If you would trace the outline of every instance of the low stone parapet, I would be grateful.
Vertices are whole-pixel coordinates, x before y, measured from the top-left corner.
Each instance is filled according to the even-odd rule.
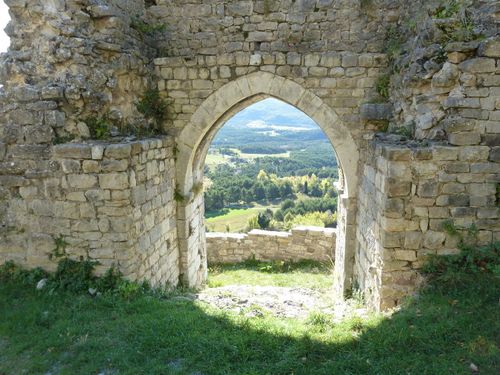
[[[237,263],[254,257],[258,260],[269,261],[273,260],[296,261],[305,260],[326,261],[334,259],[336,235],[336,229],[307,226],[296,226],[289,232],[285,232],[258,230],[252,230],[248,234],[238,233],[228,233],[210,232],[206,234],[208,259],[209,263]]]

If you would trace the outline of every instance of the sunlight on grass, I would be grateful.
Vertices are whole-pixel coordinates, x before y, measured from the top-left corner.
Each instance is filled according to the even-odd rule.
[[[302,287],[323,291],[331,289],[333,281],[333,276],[332,271],[328,264],[314,263],[311,262],[302,267],[298,267],[289,271],[277,271],[271,272],[261,271],[268,265],[265,263],[258,263],[253,266],[244,265],[239,264],[235,265],[215,265],[210,267],[209,272],[208,287],[217,287],[241,284],[243,285],[262,286]]]
[[[207,211],[206,216],[206,224],[208,229],[213,232],[227,232],[228,226],[231,232],[241,232],[245,230],[248,225],[248,221],[251,217],[256,215],[260,212],[264,212],[268,208],[277,210],[278,206],[272,205],[264,206],[260,205],[256,205],[256,207],[240,208],[226,208],[222,210],[214,211]]]

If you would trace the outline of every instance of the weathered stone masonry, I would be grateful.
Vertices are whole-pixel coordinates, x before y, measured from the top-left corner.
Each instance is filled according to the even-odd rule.
[[[206,234],[207,246],[207,257],[209,263],[236,263],[253,258],[266,261],[277,260],[296,262],[302,260],[327,261],[334,261],[336,229],[328,228],[301,226],[296,226],[289,232],[281,232],[258,230],[252,230],[248,234],[240,233],[223,233],[211,232]]]
[[[370,3],[348,0],[201,1],[159,0],[148,2],[128,0],[7,0],[12,20],[7,30],[12,42],[9,52],[0,57],[0,177],[0,261],[11,259],[29,266],[55,267],[45,255],[54,248],[54,237],[65,236],[70,256],[87,255],[102,262],[101,271],[115,262],[130,279],[149,279],[155,284],[201,285],[206,279],[207,252],[203,219],[203,196],[200,192],[205,154],[217,130],[237,111],[265,97],[275,97],[296,106],[315,120],[332,142],[342,168],[344,185],[339,200],[334,283],[339,293],[356,286],[363,290],[370,305],[377,308],[393,307],[420,282],[419,269],[427,254],[455,252],[456,244],[442,229],[443,220],[452,220],[463,230],[475,223],[482,243],[499,239],[498,203],[500,128],[500,84],[498,24],[500,10],[497,2],[475,0],[469,10],[482,39],[455,43],[441,36],[455,20],[434,20],[428,17],[438,0],[414,2],[375,0]],[[146,88],[156,86],[169,104],[164,138],[139,141],[123,137],[110,143],[89,142],[86,118],[106,116],[126,128],[147,128],[148,124],[134,106]],[[385,54],[389,28],[407,25],[407,16],[418,20],[423,10],[425,16],[401,46],[404,53],[395,58]],[[391,72],[389,100],[383,104],[375,86],[380,75]],[[165,30],[150,34],[142,25],[165,25]],[[390,132],[402,132],[412,137],[376,133],[387,124]]]

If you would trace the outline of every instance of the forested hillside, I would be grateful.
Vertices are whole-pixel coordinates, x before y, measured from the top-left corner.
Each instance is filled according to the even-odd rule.
[[[338,178],[337,161],[332,147],[319,127],[301,112],[286,104],[273,99],[269,99],[250,107],[234,116],[219,132],[213,142],[206,160],[205,175],[205,204],[208,230],[241,231],[256,228],[281,230],[287,229],[296,224],[307,224],[325,226],[334,226],[337,194],[334,184]]]

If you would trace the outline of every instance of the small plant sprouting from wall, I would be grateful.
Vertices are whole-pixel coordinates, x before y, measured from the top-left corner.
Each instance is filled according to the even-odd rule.
[[[395,59],[396,59],[401,55],[402,51],[402,47],[404,42],[402,34],[396,26],[391,26],[387,32],[386,38],[385,51],[389,59],[389,63],[393,63]]]
[[[387,99],[389,98],[390,90],[389,92],[390,82],[390,77],[388,74],[384,74],[379,76],[376,82],[376,89],[378,93],[382,98]]]
[[[443,42],[466,42],[482,38],[482,35],[475,32],[475,26],[471,16],[470,9],[472,4],[468,1],[462,0],[448,0],[435,10],[432,16],[434,19],[441,20],[450,19],[456,21],[451,23],[444,22],[438,25],[443,34]]]
[[[186,198],[185,197],[182,193],[178,185],[177,185],[174,192],[174,200],[179,203],[180,203],[184,202]]]
[[[443,222],[442,225],[442,229],[451,236],[458,238],[460,243],[459,247],[461,247],[467,243],[472,245],[476,245],[479,231],[475,224],[472,225],[465,229],[465,237],[462,230],[455,225],[454,221],[450,219]]]
[[[90,117],[84,120],[89,129],[90,133],[92,139],[102,140],[107,139],[111,136],[111,130],[112,124],[110,120],[106,117],[99,117],[101,118],[94,117]]]
[[[141,34],[146,35],[151,35],[156,33],[165,31],[167,28],[165,24],[150,24],[137,17],[133,18],[132,18],[131,22],[130,27],[140,32]]]
[[[445,18],[449,18],[455,16],[460,10],[460,5],[459,1],[455,0],[447,0],[442,6],[438,7],[435,13],[435,18],[443,19]]]
[[[59,235],[59,237],[54,237],[55,248],[48,254],[48,256],[50,260],[56,259],[67,256],[66,249],[68,245],[63,235]]]
[[[166,117],[167,111],[167,104],[161,97],[158,89],[147,89],[141,99],[136,105],[137,110],[148,120],[152,121],[154,126],[153,127],[156,132],[160,132],[162,123]]]
[[[75,139],[75,136],[71,134],[67,135],[57,135],[54,137],[52,142],[54,146],[55,145],[62,144],[70,142]]]
[[[197,195],[203,192],[203,187],[204,189],[203,182],[198,182],[194,184],[193,185],[191,191],[196,195]]]

